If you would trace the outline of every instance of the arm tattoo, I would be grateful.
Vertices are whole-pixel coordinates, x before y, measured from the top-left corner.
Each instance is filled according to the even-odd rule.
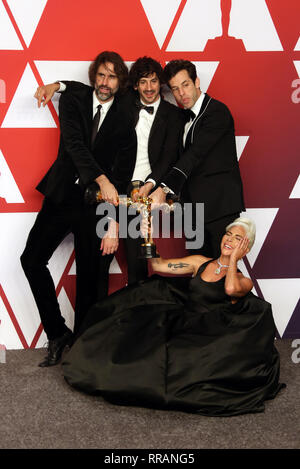
[[[168,263],[168,267],[171,268],[173,267],[174,269],[181,268],[189,266],[189,264],[187,263],[183,263],[181,262],[176,264]]]

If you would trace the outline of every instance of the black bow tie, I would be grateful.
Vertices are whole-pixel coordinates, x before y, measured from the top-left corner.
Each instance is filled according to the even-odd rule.
[[[196,116],[196,114],[190,109],[186,109],[184,110],[186,117],[186,118],[188,122],[191,118],[193,120]]]
[[[140,102],[136,102],[136,107],[140,110],[144,109],[145,110],[150,114],[153,114],[154,112],[154,107],[152,106],[148,106],[144,105]]]

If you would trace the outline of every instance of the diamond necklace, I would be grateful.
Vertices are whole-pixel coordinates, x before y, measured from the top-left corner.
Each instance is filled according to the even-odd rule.
[[[229,267],[229,265],[225,265],[221,264],[220,259],[221,258],[217,259],[217,262],[219,266],[215,271],[215,274],[220,274],[222,267]]]

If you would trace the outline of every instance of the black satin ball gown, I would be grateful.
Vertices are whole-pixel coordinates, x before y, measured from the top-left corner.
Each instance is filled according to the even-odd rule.
[[[121,290],[96,305],[89,311],[82,331],[65,358],[62,365],[65,378],[70,385],[87,393],[98,394],[113,403],[121,405],[134,405],[162,409],[178,410],[212,416],[227,416],[264,411],[264,400],[273,398],[284,385],[279,383],[280,363],[279,355],[274,345],[276,331],[270,304],[250,293],[233,305],[224,291],[225,277],[216,282],[205,282],[201,275],[207,264],[202,265],[194,279],[155,276],[144,282]]]

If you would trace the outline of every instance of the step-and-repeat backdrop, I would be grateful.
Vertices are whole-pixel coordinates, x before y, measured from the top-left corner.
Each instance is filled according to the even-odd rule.
[[[279,337],[300,338],[300,259],[299,250],[300,228],[299,126],[300,108],[300,35],[299,28],[300,0],[113,0],[108,2],[73,0],[0,0],[0,320],[0,343],[8,348],[36,347],[44,345],[46,339],[30,289],[21,267],[19,259],[43,198],[34,188],[56,157],[59,138],[57,110],[58,96],[47,107],[38,109],[33,95],[38,85],[61,79],[75,79],[88,83],[87,69],[90,62],[102,50],[118,51],[129,65],[140,56],[151,56],[165,65],[170,59],[181,58],[192,60],[197,68],[202,90],[227,104],[235,119],[237,147],[240,167],[244,184],[247,213],[257,224],[257,242],[240,268],[254,280],[254,291],[272,304]],[[72,327],[76,268],[72,236],[68,236],[55,253],[49,264],[56,286],[58,299],[68,324]],[[126,264],[122,244],[110,267],[110,293],[126,285]],[[161,241],[160,251],[164,256],[185,254],[183,240],[175,240],[171,243]]]

